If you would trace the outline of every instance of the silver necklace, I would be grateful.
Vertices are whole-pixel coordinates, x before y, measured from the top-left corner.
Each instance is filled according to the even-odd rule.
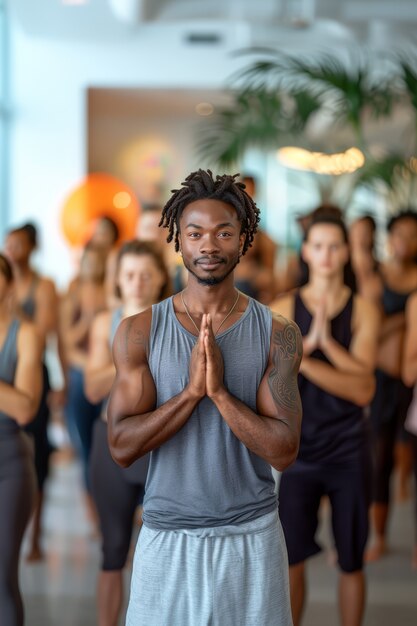
[[[227,314],[221,322],[214,334],[216,336],[223,325],[227,319],[228,319],[235,309],[239,300],[240,296],[240,292],[238,290],[236,299],[233,304],[231,308]],[[183,297],[183,293],[181,290],[180,296],[186,313],[188,317],[194,326],[198,334],[201,332],[190,313],[186,304]]]

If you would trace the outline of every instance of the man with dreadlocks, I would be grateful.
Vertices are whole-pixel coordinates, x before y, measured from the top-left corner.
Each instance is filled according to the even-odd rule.
[[[182,292],[121,323],[113,343],[116,377],[108,408],[109,443],[116,462],[126,467],[151,450],[151,457],[144,504],[143,523],[135,555],[127,620],[127,626],[226,626],[290,626],[292,622],[289,598],[287,556],[280,524],[271,466],[282,471],[295,460],[299,446],[301,409],[296,379],[303,346],[298,327],[234,288],[233,270],[254,239],[260,213],[236,176],[213,176],[209,170],[189,174],[181,189],[175,191],[162,212],[161,226],[168,227],[168,241],[174,240],[189,273],[188,285]]]

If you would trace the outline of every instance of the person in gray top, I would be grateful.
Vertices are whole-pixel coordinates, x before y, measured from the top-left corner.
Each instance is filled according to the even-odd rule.
[[[161,225],[169,229],[168,242],[174,239],[189,274],[188,285],[181,293],[121,322],[112,347],[117,374],[110,396],[108,411],[109,444],[114,460],[124,467],[151,451],[150,464],[145,491],[143,523],[134,559],[127,624],[154,626],[232,625],[291,626],[287,555],[278,516],[278,506],[271,466],[282,472],[296,459],[300,439],[301,407],[296,378],[302,354],[301,334],[295,323],[273,314],[268,308],[235,290],[233,271],[254,238],[259,220],[259,210],[234,175],[212,176],[212,172],[200,170],[189,175],[180,190],[175,191],[162,212]]]
[[[30,439],[22,428],[31,421],[36,413],[40,401],[42,384],[41,340],[33,324],[19,319],[10,312],[10,300],[14,287],[12,268],[6,257],[0,254],[0,512],[0,624],[7,626],[24,626],[24,609],[19,584],[19,555],[24,533],[34,507],[36,490],[36,478]]]

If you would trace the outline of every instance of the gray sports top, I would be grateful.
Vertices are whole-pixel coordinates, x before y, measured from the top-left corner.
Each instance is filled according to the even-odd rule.
[[[113,311],[111,316],[110,335],[109,339],[110,345],[110,351],[112,348],[112,346],[115,335],[119,325],[122,319],[123,313],[121,306]]]
[[[32,281],[28,292],[24,300],[20,304],[21,311],[23,312],[28,319],[33,320],[35,316],[36,311],[36,307],[35,294],[37,286],[39,282],[39,276],[35,275]]]
[[[268,463],[247,449],[232,432],[211,400],[205,396],[198,405],[182,428],[169,440],[152,452],[146,486],[143,520],[148,527],[158,529],[177,529],[233,525],[253,520],[276,509],[277,502],[271,468]],[[225,369],[225,384],[229,392],[255,411],[257,391],[268,362],[272,322],[271,312],[267,307],[250,298],[246,310],[237,322],[216,337],[223,356]],[[152,321],[150,339],[149,366],[157,388],[157,406],[161,405],[182,391],[188,382],[190,357],[196,338],[179,323],[174,310],[172,297],[152,307]]]
[[[113,310],[111,314],[110,323],[109,346],[111,353],[114,339],[116,332],[121,321],[122,320],[123,312],[121,307]],[[103,399],[101,415],[102,419],[107,423],[107,412],[109,399],[109,395]]]
[[[0,380],[10,385],[14,384],[15,375],[17,364],[17,334],[19,329],[20,323],[17,319],[13,319],[10,325],[1,349],[0,350]],[[16,425],[17,430],[19,427],[16,421],[6,414],[0,411],[0,423],[10,422]]]

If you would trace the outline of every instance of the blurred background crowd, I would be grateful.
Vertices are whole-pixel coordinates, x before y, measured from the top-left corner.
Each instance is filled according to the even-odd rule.
[[[146,466],[138,469],[119,520],[108,521],[109,489],[113,477],[102,478],[107,461],[98,452],[107,395],[114,375],[110,345],[117,321],[114,312],[129,316],[184,288],[186,277],[181,259],[159,226],[162,206],[187,173],[201,167],[220,173],[238,173],[261,210],[261,227],[252,246],[235,271],[237,288],[267,305],[308,281],[308,269],[301,255],[302,238],[312,220],[323,215],[343,220],[348,230],[350,259],[345,269],[345,285],[376,305],[381,315],[375,403],[389,385],[391,406],[380,405],[383,427],[373,444],[377,461],[376,498],[372,509],[373,541],[367,554],[370,561],[384,557],[390,545],[389,518],[391,506],[415,498],[413,484],[417,466],[417,412],[412,401],[417,372],[417,9],[414,2],[372,1],[279,0],[214,2],[173,0],[66,0],[56,1],[0,0],[0,198],[1,274],[9,285],[7,260],[13,272],[13,289],[0,292],[0,305],[35,323],[44,348],[40,407],[33,421],[24,425],[35,447],[36,495],[23,558],[35,564],[47,557],[43,533],[45,497],[56,464],[76,462],[81,469],[79,483],[90,532],[105,535],[104,517],[113,529],[119,522],[124,543],[121,562],[108,568],[101,566],[98,588],[100,626],[116,623],[123,599],[122,571],[127,560],[135,508],[141,502]],[[410,540],[407,561],[417,571],[417,541]]]

